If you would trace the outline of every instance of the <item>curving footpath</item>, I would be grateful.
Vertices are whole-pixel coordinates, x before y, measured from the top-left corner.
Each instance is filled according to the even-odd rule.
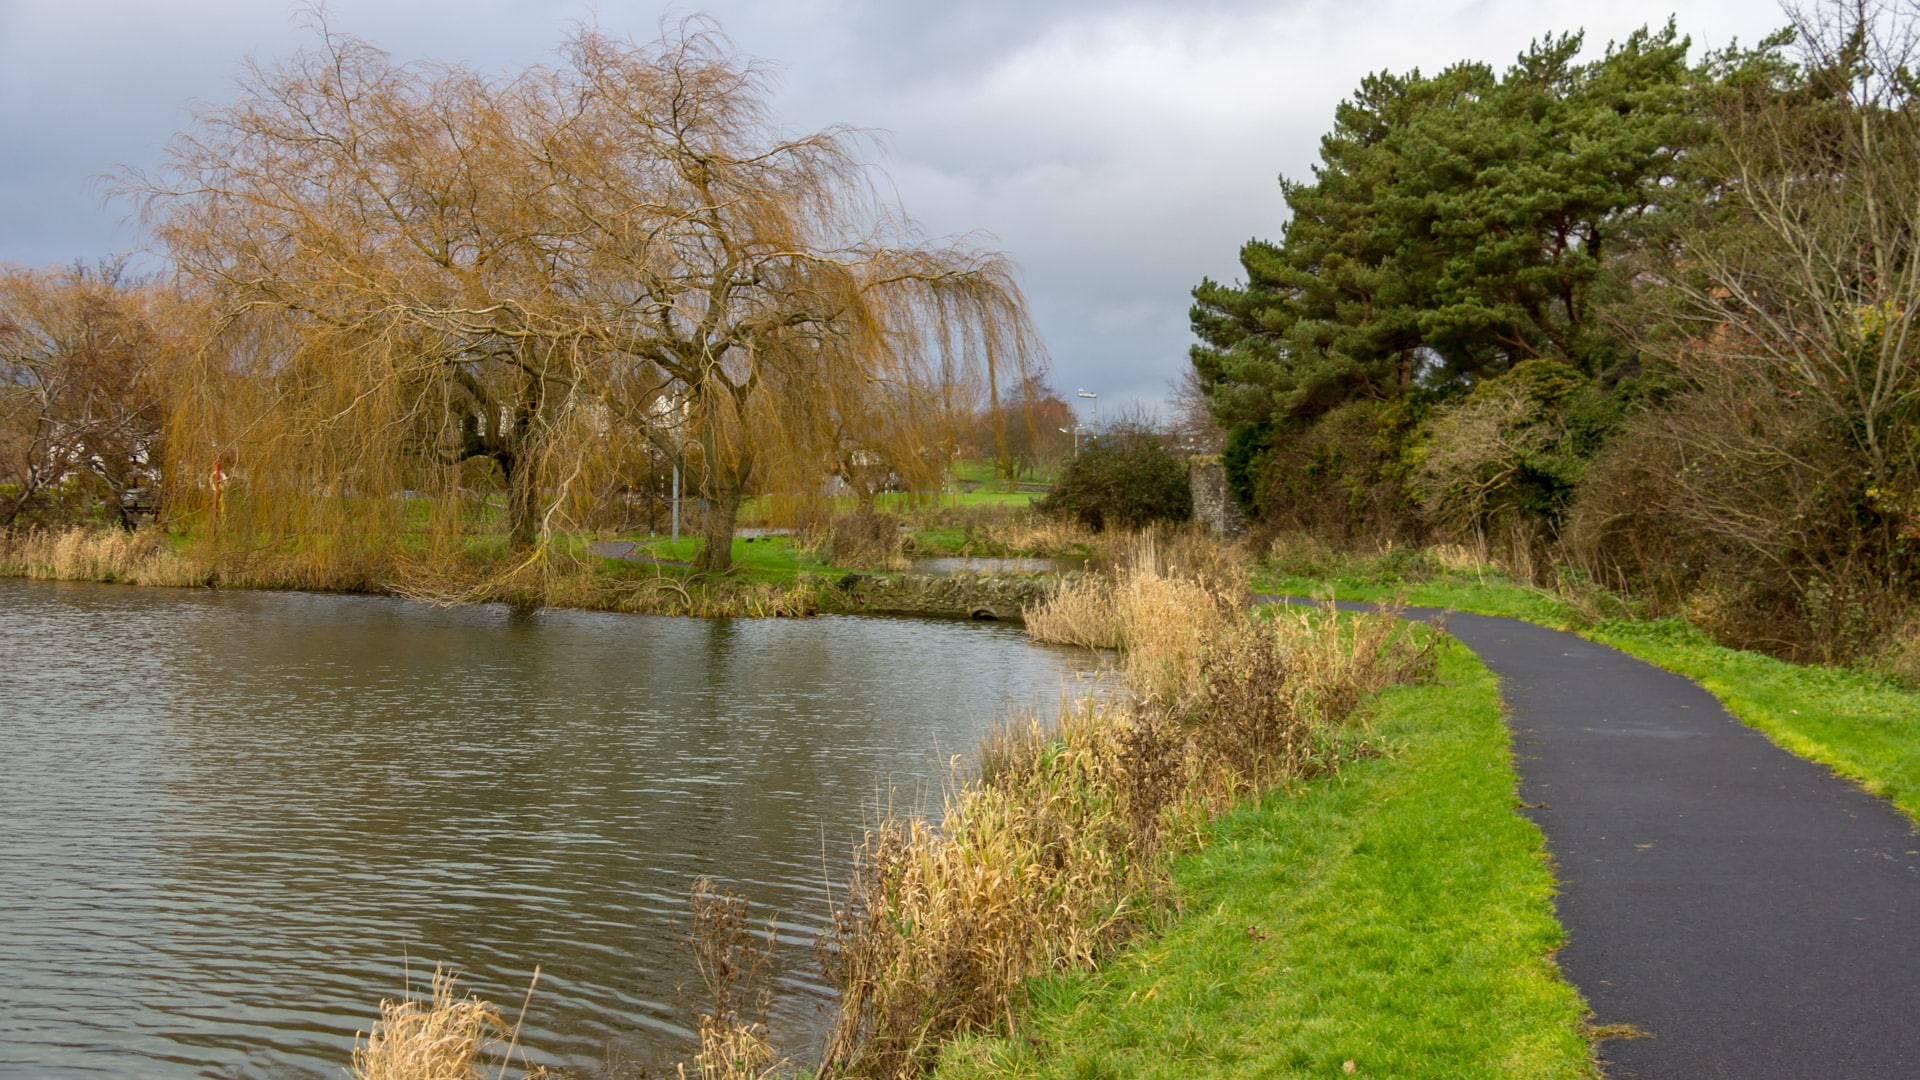
[[[1511,619],[1451,613],[1446,627],[1499,677],[1512,728],[1524,811],[1544,832],[1560,886],[1556,911],[1569,936],[1558,963],[1592,1006],[1596,1026],[1631,1025],[1631,1038],[1607,1038],[1600,1049],[1609,1078],[1769,1080],[1920,1078],[1920,832],[1890,804],[1777,747],[1729,715],[1711,694],[1684,678],[1578,636]],[[1435,609],[1407,609],[1407,618],[1433,619]]]

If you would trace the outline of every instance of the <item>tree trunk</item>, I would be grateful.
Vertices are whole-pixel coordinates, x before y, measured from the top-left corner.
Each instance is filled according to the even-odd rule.
[[[703,547],[696,566],[703,573],[725,573],[731,566],[731,544],[737,517],[742,498],[740,491],[729,485],[708,495],[706,512],[702,524]],[[723,487],[716,483],[715,488]]]
[[[509,527],[509,550],[517,555],[532,550],[538,538],[539,526],[539,495],[532,462],[521,456],[515,456],[502,462],[506,467],[507,508]]]

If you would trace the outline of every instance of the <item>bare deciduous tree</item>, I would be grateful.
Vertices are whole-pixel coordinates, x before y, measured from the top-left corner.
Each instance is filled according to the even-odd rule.
[[[1583,493],[1572,538],[1593,569],[1683,595],[1706,583],[1730,596],[1748,624],[1735,638],[1802,655],[1843,658],[1899,618],[1920,587],[1920,205],[1920,7],[1908,0],[1845,0],[1789,10],[1793,33],[1742,56],[1708,92],[1718,138],[1694,160],[1708,182],[1668,245],[1650,249],[1637,285],[1647,307],[1626,310],[1622,325],[1679,377],[1679,387],[1662,408],[1630,418]]]
[[[852,130],[783,135],[767,113],[764,70],[737,57],[711,26],[694,20],[641,47],[584,29],[565,43],[563,63],[493,79],[453,66],[397,66],[370,44],[322,30],[320,44],[280,67],[253,69],[238,103],[201,113],[160,177],[128,177],[180,268],[216,296],[228,336],[266,320],[285,349],[258,351],[236,368],[264,391],[220,446],[264,502],[323,490],[332,515],[366,518],[369,496],[404,488],[451,492],[475,479],[473,460],[505,487],[511,547],[536,554],[636,441],[646,440],[691,472],[707,505],[703,569],[725,570],[739,503],[754,491],[808,491],[853,444],[917,472],[1001,371],[1030,371],[1043,359],[1007,262],[961,244],[916,243],[909,223],[879,197]]]
[[[1800,62],[1780,69],[1776,80],[1733,79],[1720,95],[1718,152],[1705,158],[1716,192],[1707,209],[1714,225],[1694,229],[1658,276],[1687,335],[1676,355],[1681,365],[1731,365],[1786,393],[1789,403],[1854,441],[1871,485],[1885,486],[1920,470],[1920,304],[1920,96],[1912,73],[1920,56],[1920,5],[1854,0],[1815,8],[1789,8]],[[1708,382],[1726,385],[1717,371]]]
[[[149,372],[162,344],[154,324],[153,298],[144,284],[124,276],[120,264],[110,263],[93,270],[81,265],[49,273],[5,268],[0,277],[0,527],[11,525],[33,510],[83,514],[102,504],[123,526],[132,527],[130,493],[148,483],[157,467],[160,409]]]

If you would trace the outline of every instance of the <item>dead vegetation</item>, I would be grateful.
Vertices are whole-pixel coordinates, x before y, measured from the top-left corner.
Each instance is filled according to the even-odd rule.
[[[1116,576],[1070,584],[1028,621],[1036,637],[1119,646],[1125,693],[1073,703],[1050,725],[1033,717],[1006,727],[986,746],[976,778],[954,784],[938,822],[895,819],[868,833],[823,958],[843,1000],[821,1063],[821,1075],[904,1077],[920,1073],[945,1041],[969,1032],[1017,1030],[1028,979],[1047,972],[1095,966],[1140,927],[1167,897],[1164,854],[1198,843],[1203,823],[1238,798],[1334,768],[1354,746],[1340,737],[1369,695],[1392,682],[1424,677],[1431,656],[1391,614],[1334,618],[1330,610],[1284,611],[1271,618],[1248,613],[1238,560],[1184,535],[1140,538]]]
[[[518,1044],[519,1023],[508,1024],[497,1006],[472,995],[455,996],[456,975],[436,967],[427,1000],[410,998],[382,1000],[380,1020],[362,1037],[356,1039],[352,1067],[355,1080],[479,1080],[486,1076],[506,1076]],[[517,1074],[529,1080],[550,1076],[545,1068],[528,1066]]]
[[[683,1064],[676,1068],[681,1080],[693,1075],[702,1080],[760,1080],[790,1071],[793,1063],[779,1053],[769,1041],[766,1020],[770,998],[768,966],[776,940],[774,925],[769,921],[764,939],[753,934],[745,898],[720,890],[710,878],[696,879],[691,894],[693,921],[688,938],[710,1005],[699,1017],[700,1048],[691,1071]]]
[[[116,528],[74,528],[20,532],[0,531],[0,575],[48,580],[122,582],[146,585],[181,586],[206,584],[209,569],[201,562],[173,551],[161,535],[150,531],[132,532]]]

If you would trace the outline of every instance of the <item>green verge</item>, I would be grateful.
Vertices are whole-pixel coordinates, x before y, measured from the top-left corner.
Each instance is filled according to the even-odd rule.
[[[802,573],[829,575],[849,572],[800,551],[786,535],[753,538],[735,537],[732,542],[732,574],[742,580],[790,584]],[[637,545],[638,555],[690,563],[700,554],[704,542],[699,537],[684,534],[678,543],[667,537],[637,535],[626,537]],[[689,576],[694,572],[690,566],[663,566],[603,557],[603,569],[620,570],[638,567],[646,573],[662,573],[671,576]]]
[[[1890,802],[1920,823],[1920,693],[1875,672],[1795,664],[1756,653],[1728,648],[1677,619],[1591,618],[1568,600],[1554,594],[1513,584],[1497,575],[1455,571],[1427,581],[1381,580],[1392,575],[1317,578],[1264,575],[1256,577],[1256,588],[1274,594],[1325,596],[1330,590],[1342,599],[1365,600],[1403,599],[1407,604],[1518,618],[1574,632],[1691,679],[1716,696],[1733,715],[1790,752],[1822,764]]]
[[[945,1080],[997,1077],[1338,1077],[1349,1060],[1358,1075],[1417,1077],[1584,1078],[1596,1077],[1583,1002],[1550,959],[1564,937],[1552,911],[1553,884],[1539,831],[1516,813],[1515,776],[1495,680],[1465,648],[1444,643],[1437,684],[1391,689],[1378,703],[1366,741],[1385,752],[1351,762],[1333,779],[1296,784],[1214,822],[1202,850],[1175,863],[1175,885],[1181,912],[1097,973],[1048,977],[1030,986],[1032,1003],[1019,1037],[967,1040],[947,1048],[937,1075]]]

